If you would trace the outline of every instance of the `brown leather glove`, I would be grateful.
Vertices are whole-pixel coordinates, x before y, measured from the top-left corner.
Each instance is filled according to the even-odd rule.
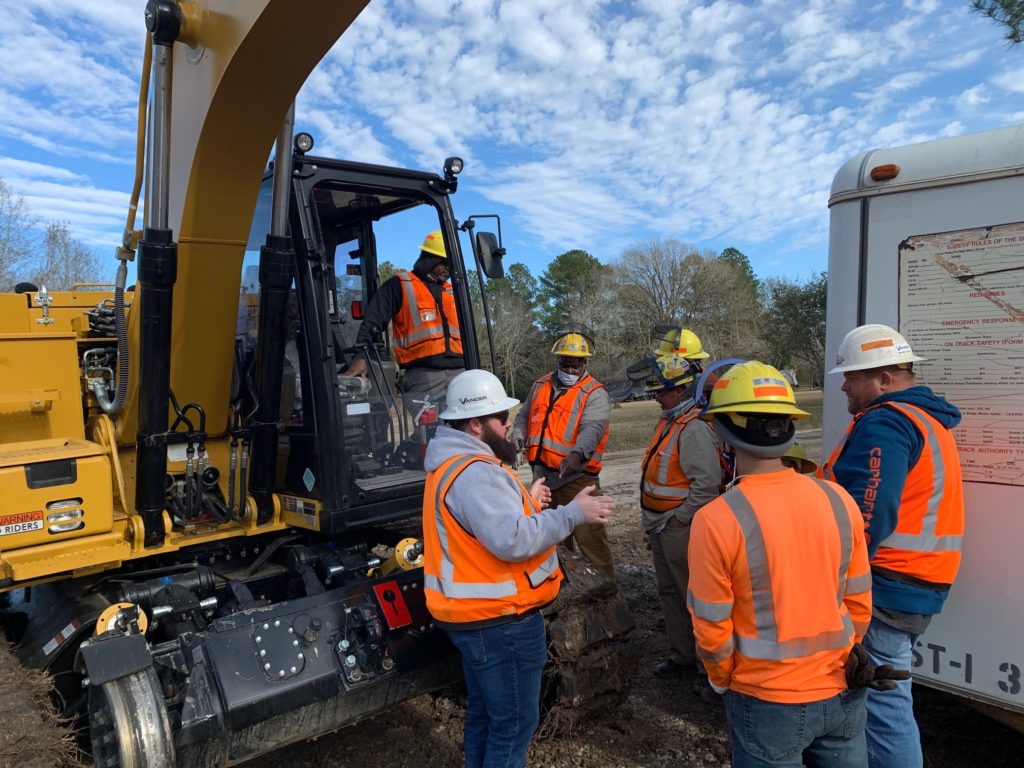
[[[845,663],[845,677],[849,689],[858,689],[867,687],[879,691],[887,691],[896,689],[896,682],[909,679],[912,674],[907,670],[896,670],[891,665],[887,664],[876,667],[872,664],[868,653],[860,643],[854,645]]]

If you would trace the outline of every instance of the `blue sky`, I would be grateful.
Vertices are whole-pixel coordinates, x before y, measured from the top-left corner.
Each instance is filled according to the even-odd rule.
[[[454,204],[457,215],[500,213],[510,261],[523,261],[538,275],[556,254],[581,247],[608,263],[638,240],[673,237],[702,249],[740,248],[760,276],[806,277],[827,267],[828,188],[842,162],[866,150],[1024,122],[1024,48],[1007,48],[1000,28],[969,10],[968,0],[695,2],[684,0],[374,0],[311,76],[297,99],[297,127],[315,135],[318,154],[439,171],[445,156],[460,155],[467,163]],[[138,76],[144,39],[143,0],[21,0],[0,5],[0,174],[43,220],[68,220],[75,236],[107,257],[119,242],[132,179]]]

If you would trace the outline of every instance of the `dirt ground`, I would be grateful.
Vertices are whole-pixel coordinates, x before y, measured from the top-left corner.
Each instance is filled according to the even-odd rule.
[[[642,451],[634,449],[609,453],[602,476],[603,490],[617,500],[617,511],[609,532],[615,558],[617,583],[638,624],[632,636],[642,656],[631,694],[621,707],[567,735],[535,739],[528,764],[534,768],[655,768],[663,766],[725,767],[730,764],[724,714],[720,708],[702,702],[689,691],[689,680],[661,681],[652,675],[652,665],[664,656],[665,645],[650,555],[640,529],[637,482]],[[353,768],[383,761],[391,768],[447,768],[462,764],[461,739],[463,710],[453,698],[424,696],[399,706],[389,713],[313,741],[290,746],[249,763],[260,768]],[[967,765],[1000,768],[1023,764],[1024,736],[1001,725],[948,696],[919,686],[914,692],[928,768],[960,768]],[[61,733],[51,718],[42,719],[13,696],[0,697],[0,767],[32,768],[57,765]],[[28,680],[0,646],[0,690],[20,690],[31,701],[41,689],[35,676]],[[812,457],[820,456],[820,429],[801,433],[801,440]]]
[[[731,764],[723,710],[702,702],[689,691],[688,681],[664,681],[654,677],[650,668],[666,652],[653,568],[639,524],[637,479],[642,451],[629,450],[608,455],[601,485],[619,503],[610,531],[618,584],[634,615],[638,628],[632,633],[642,655],[632,693],[623,706],[600,721],[587,724],[570,735],[534,740],[528,764],[534,768],[632,768],[670,766],[718,767]],[[350,768],[368,764],[373,759],[384,759],[391,768],[446,768],[461,764],[462,709],[449,698],[420,697],[385,715],[319,739],[265,756],[252,764],[261,768]],[[944,694],[918,687],[915,697],[928,768],[961,768],[965,766],[1009,767],[1023,764],[1024,736],[1006,728]],[[811,456],[820,455],[820,429],[802,434],[801,439]]]
[[[74,765],[77,753],[72,738],[58,718],[49,696],[49,680],[42,674],[27,672],[16,660],[5,641],[0,638],[0,689],[8,694],[0,697],[0,751],[0,768],[46,768],[57,765]]]

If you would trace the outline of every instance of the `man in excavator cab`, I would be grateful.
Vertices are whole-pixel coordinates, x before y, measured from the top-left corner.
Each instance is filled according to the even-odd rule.
[[[396,359],[403,372],[400,384],[406,411],[415,414],[427,400],[439,410],[445,408],[445,397],[449,382],[465,368],[460,327],[456,311],[453,288],[449,281],[450,273],[447,253],[441,230],[433,230],[425,236],[417,259],[411,271],[400,271],[383,283],[370,300],[356,339],[356,347],[368,348],[391,322],[392,338]],[[364,354],[352,362],[347,372],[349,376],[367,378],[370,363]]]

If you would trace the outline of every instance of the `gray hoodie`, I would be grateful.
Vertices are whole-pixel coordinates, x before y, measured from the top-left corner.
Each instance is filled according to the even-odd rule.
[[[445,499],[448,509],[462,527],[498,558],[507,562],[520,562],[540,553],[566,538],[576,526],[584,522],[583,510],[574,502],[527,517],[522,514],[522,492],[528,492],[518,480],[502,469],[485,462],[474,462],[460,473],[449,489]],[[428,472],[436,469],[446,460],[456,455],[477,454],[495,455],[486,444],[466,433],[441,425],[428,444],[425,457],[425,467]],[[423,514],[431,514],[432,510],[426,507]],[[425,507],[433,503],[425,498]]]

